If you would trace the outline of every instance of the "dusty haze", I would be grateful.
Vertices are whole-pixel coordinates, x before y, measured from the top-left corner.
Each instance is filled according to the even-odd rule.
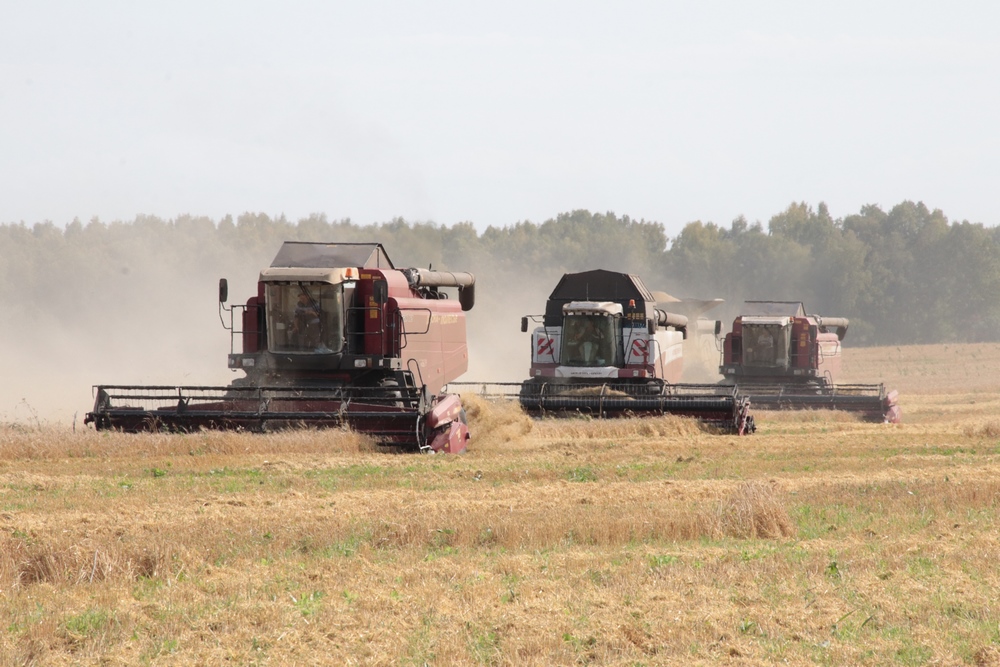
[[[36,291],[29,296],[39,309],[34,312],[21,312],[0,327],[0,341],[5,349],[17,352],[8,356],[0,392],[0,419],[19,421],[36,420],[80,423],[93,404],[92,384],[227,384],[234,376],[226,367],[226,355],[229,351],[229,335],[219,320],[217,300],[217,279],[228,272],[233,295],[250,295],[260,267],[252,269],[249,262],[233,261],[231,266],[170,267],[155,257],[141,257],[100,285],[88,285],[83,291],[87,300],[53,306],[50,295]],[[33,292],[27,285],[16,288],[22,292]]]
[[[23,231],[33,237],[4,249],[7,274],[21,280],[6,285],[0,297],[8,317],[0,326],[0,343],[9,351],[0,388],[0,420],[22,422],[42,421],[81,425],[84,414],[92,408],[94,384],[159,384],[210,385],[227,384],[238,375],[228,370],[225,357],[230,350],[230,336],[220,321],[216,290],[220,276],[230,280],[229,303],[243,303],[255,293],[259,270],[269,265],[282,240],[344,241],[381,240],[397,267],[434,265],[477,274],[477,304],[468,314],[469,370],[461,380],[518,382],[527,377],[530,360],[530,334],[520,332],[521,316],[543,314],[547,297],[563,272],[583,270],[554,264],[513,267],[481,254],[449,256],[449,248],[416,229],[413,243],[388,238],[384,229],[347,228],[342,234],[325,228],[311,235],[308,225],[270,226],[247,246],[246,233],[229,243],[219,226],[205,219],[184,219],[168,224],[140,220],[135,223],[70,227],[66,232],[48,225]],[[713,381],[713,360],[688,362],[693,381]],[[629,271],[630,258],[607,253],[601,265],[582,267]],[[671,286],[650,284],[651,289],[671,290]]]
[[[29,279],[17,285],[7,285],[0,296],[9,317],[0,324],[0,343],[8,352],[0,388],[0,420],[20,422],[55,422],[82,426],[83,415],[92,408],[94,384],[227,384],[240,375],[227,369],[226,356],[230,350],[230,336],[220,321],[216,290],[220,276],[229,279],[229,303],[243,303],[255,293],[259,270],[269,265],[281,242],[261,244],[260,250],[247,255],[228,249],[217,240],[204,239],[196,254],[186,254],[183,248],[166,247],[151,238],[133,242],[113,259],[80,257],[77,268],[60,256],[53,262],[42,253],[21,259],[49,277],[45,282]],[[477,273],[477,305],[468,315],[470,369],[464,378],[518,381],[526,377],[528,366],[528,335],[520,333],[520,315],[542,311],[551,284],[525,276],[499,290],[488,269]],[[397,266],[424,265],[429,262],[400,262],[407,249],[386,247]],[[73,252],[69,244],[55,255]],[[452,267],[476,271],[474,266]],[[341,239],[314,238],[319,241],[336,241]]]

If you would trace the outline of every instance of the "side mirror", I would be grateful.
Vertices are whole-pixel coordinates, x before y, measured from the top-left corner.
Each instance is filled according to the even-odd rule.
[[[654,335],[656,327],[656,322],[652,319],[647,319],[647,331],[649,335]]]
[[[228,283],[226,278],[221,278],[219,282],[219,303],[226,303],[228,298]]]
[[[376,303],[383,306],[388,300],[388,293],[387,283],[383,280],[373,281],[373,297]]]
[[[715,331],[715,336],[719,336],[721,332],[721,329],[722,323],[720,320],[716,320],[715,322],[714,333]]]
[[[521,320],[521,332],[527,332],[528,330],[528,317],[522,317]]]

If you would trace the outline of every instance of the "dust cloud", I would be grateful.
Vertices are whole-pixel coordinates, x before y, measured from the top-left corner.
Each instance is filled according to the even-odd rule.
[[[256,293],[259,271],[270,264],[281,243],[262,238],[247,251],[230,248],[212,226],[191,232],[138,229],[116,223],[97,231],[90,240],[84,228],[79,239],[59,230],[50,233],[51,241],[23,243],[33,255],[16,256],[23,248],[8,240],[0,264],[0,278],[7,275],[0,299],[7,317],[0,324],[0,344],[7,353],[0,381],[0,422],[54,423],[82,427],[83,416],[94,407],[93,385],[225,385],[241,375],[226,368],[232,341],[220,318],[217,287],[221,276],[229,279],[229,304],[241,304]],[[564,272],[598,268],[628,271],[624,260],[580,268],[549,266],[516,268],[481,258],[472,265],[452,267],[476,273],[477,304],[467,315],[470,366],[459,381],[520,382],[528,377],[531,356],[530,335],[519,330],[522,316],[543,314],[548,296]],[[718,352],[689,344],[686,381],[709,382],[718,380]],[[392,257],[392,243],[385,247]]]
[[[529,332],[521,333],[521,317],[529,315],[540,315],[544,313],[546,300],[555,284],[547,275],[531,275],[505,276],[498,279],[485,272],[477,277],[477,305],[466,315],[469,341],[469,369],[459,381],[486,382],[520,382],[528,378],[531,359],[531,332],[537,324],[529,322]]]
[[[231,270],[230,298],[241,301],[256,293],[256,280],[261,266],[233,258],[226,267],[215,265],[188,266],[175,264],[165,255],[150,254],[130,260],[127,267],[92,267],[78,275],[54,265],[49,269],[56,274],[55,286],[26,283],[6,286],[0,295],[7,317],[0,327],[0,344],[7,353],[0,382],[0,422],[57,423],[81,428],[84,415],[93,408],[93,384],[190,385],[228,384],[235,375],[226,367],[231,338],[220,321],[218,305],[218,279]]]
[[[683,349],[684,368],[681,381],[685,383],[702,384],[715,384],[721,382],[724,378],[719,372],[719,365],[721,354],[720,341],[711,336],[698,336],[693,334],[684,344]]]

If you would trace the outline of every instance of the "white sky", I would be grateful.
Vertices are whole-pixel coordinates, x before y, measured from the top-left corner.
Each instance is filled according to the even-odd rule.
[[[537,221],[580,207],[663,222],[671,235],[696,218],[726,225],[739,214],[764,222],[793,201],[828,202],[834,216],[848,215],[869,202],[889,207],[905,199],[920,200],[955,219],[1000,224],[1000,199],[995,192],[1000,158],[1000,2],[695,2],[437,2],[225,2],[33,1],[0,3],[0,223],[134,218],[135,214],[220,216],[254,210],[295,219],[316,212],[365,224],[398,216],[447,224],[468,220],[480,227]]]

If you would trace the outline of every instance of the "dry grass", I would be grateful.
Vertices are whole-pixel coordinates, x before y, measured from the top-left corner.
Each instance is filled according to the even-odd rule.
[[[124,435],[83,429],[71,431],[48,425],[31,426],[18,423],[0,424],[0,460],[75,459],[130,456],[147,457],[186,455],[211,455],[228,456],[265,453],[276,451],[300,454],[339,452],[375,452],[377,449],[369,438],[346,430],[303,430],[272,433],[249,437],[241,433],[204,431],[191,434],[158,434]]]
[[[1000,440],[1000,420],[991,418],[981,421],[977,420],[964,425],[963,432],[967,437],[974,438],[984,438]]]
[[[844,349],[844,376],[842,381],[864,383],[881,382],[905,395],[929,393],[936,394],[951,392],[987,391],[994,393],[1000,390],[1000,377],[993,371],[1000,366],[1000,344],[979,343],[975,344],[954,344],[853,348],[848,344]]]
[[[530,420],[512,405],[465,397],[474,436],[468,455],[451,457],[386,454],[350,432],[307,432],[254,435],[223,433],[131,436],[26,424],[0,425],[0,664],[474,664],[493,665],[816,664],[849,665],[995,664],[1000,653],[1000,615],[994,602],[1000,585],[1000,431],[997,395],[986,386],[962,388],[959,379],[928,368],[943,388],[904,394],[904,425],[865,424],[841,413],[759,413],[759,433],[747,438],[710,434],[689,420],[670,418],[618,420]]]
[[[759,482],[748,482],[742,484],[721,503],[716,516],[718,531],[721,535],[744,539],[774,539],[791,537],[795,534],[794,524],[773,486]]]

